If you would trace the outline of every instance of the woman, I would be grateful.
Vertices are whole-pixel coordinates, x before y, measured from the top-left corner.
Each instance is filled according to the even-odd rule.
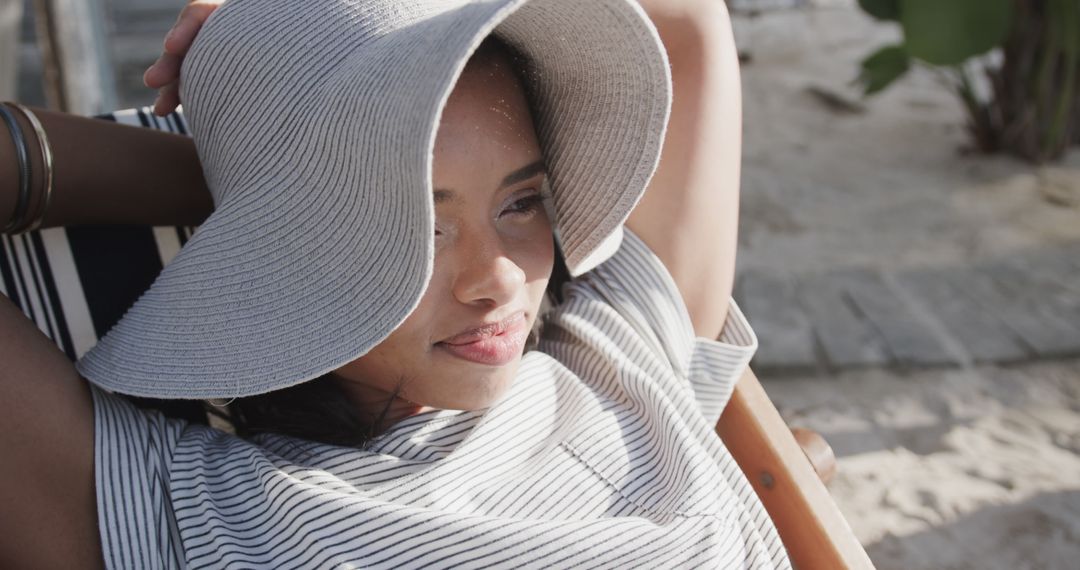
[[[8,402],[0,442],[16,469],[5,469],[4,566],[87,566],[87,560],[113,567],[692,566],[786,567],[787,562],[774,530],[742,475],[710,430],[755,344],[737,310],[729,311],[738,173],[738,104],[733,45],[721,3],[647,4],[671,58],[675,97],[661,165],[627,221],[625,237],[578,247],[571,219],[586,209],[566,209],[568,171],[554,142],[568,126],[552,127],[537,91],[545,77],[519,76],[518,51],[536,47],[525,41],[510,48],[488,39],[458,72],[452,70],[453,88],[439,105],[430,166],[430,222],[417,237],[406,227],[370,237],[432,245],[404,284],[421,284],[413,291],[368,288],[390,300],[387,314],[358,326],[347,361],[315,379],[291,358],[248,376],[262,362],[216,363],[222,376],[175,373],[175,359],[154,363],[155,334],[129,315],[77,370],[6,301],[0,305],[0,358],[7,363],[0,401]],[[56,187],[44,223],[54,225],[104,220],[179,223],[199,221],[210,211],[205,195],[192,195],[193,150],[172,138],[121,131],[41,112],[56,154]],[[216,210],[198,232],[222,236],[241,225],[217,222],[263,194],[241,191],[245,161],[233,160],[261,139],[230,149],[229,134],[212,128],[221,117],[243,116],[222,110],[220,85],[232,79],[197,76],[197,69],[242,75],[253,66],[226,67],[235,23],[266,15],[257,32],[296,27],[295,20],[249,0],[232,0],[208,25],[199,40],[220,50],[194,48],[179,89],[172,83],[181,53],[165,56],[146,79],[167,86],[158,107],[164,112],[182,91]],[[236,416],[248,439],[138,410],[100,387],[132,394],[187,397],[242,396]],[[183,180],[149,200],[131,188],[130,173],[95,172],[66,146],[84,135],[146,153],[145,172],[171,172]],[[288,426],[290,395],[319,382],[314,409],[335,401],[346,419],[329,434],[305,432],[310,416]],[[152,328],[182,310],[231,309],[157,284],[131,315],[171,309],[143,322]],[[535,322],[559,249],[575,277],[546,319],[538,350],[521,355],[527,332]],[[632,4],[604,2],[604,13],[586,14],[596,4],[547,2],[564,27],[580,22],[621,33],[600,19],[613,14],[640,32]],[[189,267],[227,258],[239,235],[202,257],[194,248],[158,282],[190,285],[200,274]],[[133,198],[95,212],[75,181],[87,179]],[[166,47],[182,53],[206,12],[187,9]],[[303,123],[297,149],[318,148],[337,125]],[[324,306],[320,322],[369,310],[370,293],[353,309],[346,298]],[[303,5],[310,12],[391,4],[314,2]],[[483,21],[499,24],[495,36],[512,37],[512,15],[500,13]],[[296,84],[275,75],[263,88],[293,96]],[[288,244],[263,239],[262,256],[287,255]],[[213,281],[253,260],[246,258],[205,275]],[[310,272],[300,276],[325,288],[343,282]],[[341,222],[311,226],[299,235],[321,235]],[[298,170],[323,156],[316,152],[287,164]],[[354,141],[321,152],[380,147]],[[9,215],[15,191],[7,187],[0,215]],[[646,49],[653,40],[643,34],[626,45]],[[325,251],[317,246],[294,255],[313,259]],[[265,342],[250,349],[276,358]],[[334,343],[334,335],[318,334],[319,346]],[[139,366],[153,368],[154,376],[130,371]],[[251,353],[230,348],[237,361]],[[611,172],[642,168],[633,162]],[[408,273],[388,265],[384,274]],[[281,270],[265,282],[288,278]]]

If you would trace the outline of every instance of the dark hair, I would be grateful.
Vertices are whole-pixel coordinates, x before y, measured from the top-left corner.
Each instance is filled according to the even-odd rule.
[[[264,394],[236,399],[222,406],[206,403],[206,412],[231,423],[237,435],[247,438],[263,433],[274,433],[342,446],[362,447],[385,428],[384,423],[392,401],[400,392],[401,382],[389,397],[381,413],[372,418],[364,418],[347,397],[332,375],[328,373],[310,381]],[[529,89],[527,60],[518,52],[494,35],[489,35],[478,47],[470,59],[470,63],[486,64],[499,56],[510,60],[529,97]],[[562,298],[562,285],[570,279],[560,252],[556,249],[556,259],[547,291],[548,305],[561,303]],[[526,345],[526,350],[532,350],[537,345],[543,318],[539,317]]]
[[[400,391],[400,384],[388,398],[381,412],[373,418],[366,418],[360,413],[330,373],[306,382],[263,394],[236,399],[223,406],[228,414],[221,417],[230,423],[238,436],[248,438],[263,433],[276,433],[340,446],[361,447],[385,428],[384,423],[391,404]],[[207,403],[207,412],[220,414],[215,404]]]

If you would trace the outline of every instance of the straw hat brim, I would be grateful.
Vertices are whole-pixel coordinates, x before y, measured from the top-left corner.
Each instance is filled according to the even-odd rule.
[[[621,226],[643,192],[657,164],[670,107],[670,72],[657,33],[636,2],[628,0],[502,0],[485,2],[308,0],[304,2],[229,0],[210,17],[185,60],[181,78],[185,111],[216,207],[186,245],[116,325],[75,365],[83,376],[106,389],[139,396],[163,398],[229,398],[259,394],[313,379],[360,357],[390,334],[416,306],[430,278],[433,260],[432,154],[440,113],[469,56],[486,36],[493,32],[530,61],[526,75],[536,129],[548,167],[559,243],[572,274],[580,275],[610,255],[621,237]]]

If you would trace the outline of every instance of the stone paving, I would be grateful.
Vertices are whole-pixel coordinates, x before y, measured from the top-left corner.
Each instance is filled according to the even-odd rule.
[[[1007,258],[977,262],[965,267],[925,268],[896,271],[848,269],[808,275],[793,275],[782,270],[742,272],[737,278],[735,297],[758,333],[760,347],[753,363],[759,372],[777,374],[883,366],[913,368],[936,366],[964,366],[976,363],[1009,363],[1041,358],[1057,358],[1080,355],[1080,242]]]

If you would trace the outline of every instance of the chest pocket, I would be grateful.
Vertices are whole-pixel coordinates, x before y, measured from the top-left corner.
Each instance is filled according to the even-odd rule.
[[[594,402],[595,406],[608,408],[592,411],[587,417],[591,419],[559,444],[619,496],[634,506],[640,515],[650,518],[677,516],[710,516],[735,513],[735,496],[715,461],[698,442],[680,432],[677,425],[666,425],[662,412],[658,417],[650,417],[635,410]]]

